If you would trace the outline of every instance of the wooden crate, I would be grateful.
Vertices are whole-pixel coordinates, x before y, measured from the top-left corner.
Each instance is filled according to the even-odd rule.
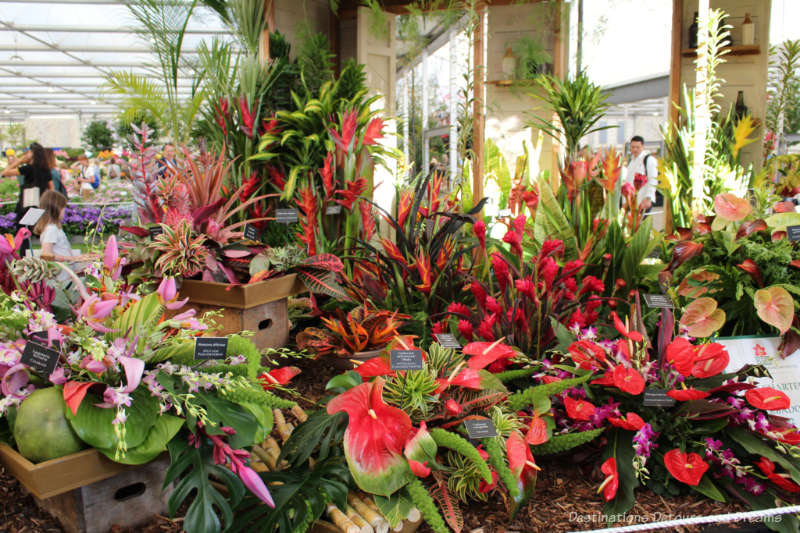
[[[220,283],[191,280],[184,280],[181,286],[180,298],[190,298],[187,306],[196,309],[199,314],[209,311],[219,311],[223,314],[215,319],[219,327],[205,333],[208,335],[221,336],[247,330],[254,332],[253,341],[259,349],[284,346],[289,341],[288,296],[304,291],[303,284],[294,273],[261,282],[245,285],[232,285]]]
[[[155,513],[162,514],[166,512],[170,490],[161,491],[169,459],[163,457],[147,464],[129,468],[109,478],[77,488],[68,492],[45,499],[35,498],[37,505],[59,521],[66,533],[107,533],[113,526],[128,527],[135,527],[151,521]]]

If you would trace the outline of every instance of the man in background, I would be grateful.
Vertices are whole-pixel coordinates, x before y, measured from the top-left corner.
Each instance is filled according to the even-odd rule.
[[[636,134],[631,138],[630,145],[631,158],[628,164],[625,181],[634,184],[638,191],[637,199],[641,207],[646,211],[653,207],[663,207],[663,196],[657,191],[658,181],[658,166],[656,157],[644,150],[644,138]]]

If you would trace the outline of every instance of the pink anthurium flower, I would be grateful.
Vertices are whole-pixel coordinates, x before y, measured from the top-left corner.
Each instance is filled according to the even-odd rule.
[[[345,410],[349,417],[348,426],[344,436],[344,448],[347,461],[354,479],[361,489],[367,492],[388,497],[408,482],[411,475],[407,461],[403,454],[404,447],[412,430],[410,417],[403,410],[387,405],[382,398],[382,391],[385,381],[379,377],[373,381],[356,386],[331,400],[326,407],[328,414],[335,414]]]
[[[175,310],[180,308],[185,305],[188,300],[188,298],[178,302],[178,293],[174,277],[166,277],[162,279],[157,290],[160,303],[170,310]]]

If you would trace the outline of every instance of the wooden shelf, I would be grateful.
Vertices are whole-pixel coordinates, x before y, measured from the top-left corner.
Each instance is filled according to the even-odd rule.
[[[721,49],[727,51],[726,55],[733,56],[756,55],[760,54],[760,45],[739,45],[737,46],[724,47]],[[690,48],[688,49],[681,49],[681,57],[697,57],[697,48]]]
[[[485,82],[486,85],[492,85],[500,87],[523,86],[532,86],[536,84],[536,80],[490,80]]]

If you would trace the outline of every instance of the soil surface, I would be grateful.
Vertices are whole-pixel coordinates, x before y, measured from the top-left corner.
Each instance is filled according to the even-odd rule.
[[[536,458],[541,470],[533,498],[509,524],[507,507],[501,496],[496,495],[486,504],[474,504],[469,508],[463,505],[464,533],[539,532],[558,533],[572,531],[586,531],[603,528],[602,516],[603,498],[595,491],[602,479],[593,479],[593,472],[584,472],[568,458]],[[34,500],[17,481],[0,466],[0,533],[62,533],[62,529],[57,522],[39,508]],[[688,516],[706,516],[748,510],[738,503],[722,504],[693,495],[667,499],[646,490],[637,492],[637,504],[629,514],[629,522],[620,525],[668,520]],[[330,378],[341,372],[319,362],[302,360],[291,362],[304,371],[291,383],[301,396],[295,400],[305,409],[313,409],[316,402],[325,395],[324,386]],[[181,519],[171,520],[163,516],[153,515],[153,520],[144,526],[133,528],[114,528],[111,533],[177,533],[181,531]],[[679,532],[712,532],[711,528],[704,526],[669,530]],[[712,531],[726,531],[734,527],[740,527],[742,532],[752,530],[751,525],[727,526],[723,529],[716,528]],[[430,529],[423,524],[419,533],[429,533]]]

